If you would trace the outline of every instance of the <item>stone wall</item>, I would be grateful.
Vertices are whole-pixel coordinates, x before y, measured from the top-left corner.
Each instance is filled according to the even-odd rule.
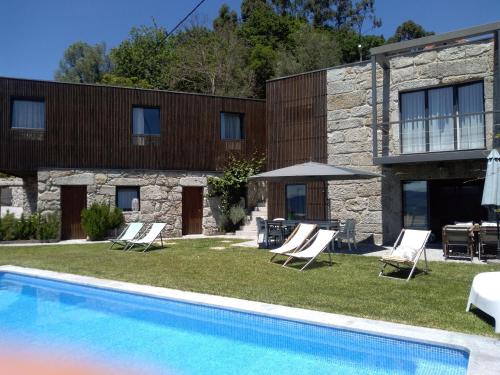
[[[11,205],[13,207],[19,207],[23,209],[23,214],[29,215],[37,212],[37,182],[36,177],[28,177],[22,178],[10,177],[8,178],[0,178],[0,188],[5,187],[10,188],[12,200]]]
[[[328,112],[327,133],[328,163],[338,166],[360,169],[377,173],[381,172],[381,168],[373,165],[371,126],[371,65],[367,63],[360,64],[330,69],[327,74],[327,108]],[[329,183],[329,193],[331,212],[331,217],[344,220],[350,218],[355,219],[357,224],[357,240],[378,243],[382,243],[382,226],[381,179],[376,178],[371,180],[338,181]],[[379,86],[382,86],[382,72],[378,71],[377,77]]]
[[[381,167],[373,165],[372,140],[372,95],[371,64],[367,62],[329,69],[327,73],[327,105],[328,115],[327,132],[328,162],[338,166],[357,168],[383,174],[384,179],[332,182],[328,185],[332,218],[355,218],[359,240],[389,243],[393,241],[401,229],[401,181],[415,179],[475,178],[485,171],[480,166],[482,161],[470,163],[463,161],[435,164],[431,163],[414,165]],[[485,111],[493,111],[494,50],[492,41],[481,41],[389,58],[390,69],[384,72],[381,66],[377,67],[377,101],[378,122],[399,122],[399,93],[404,91],[480,80],[484,80]],[[399,155],[399,124],[390,125],[389,132],[379,132],[379,150],[385,145],[383,154]],[[487,149],[493,146],[492,116],[486,116]]]
[[[218,208],[212,204],[207,196],[207,173],[189,173],[173,171],[142,171],[92,170],[40,170],[38,174],[38,208],[43,213],[53,213],[60,214],[60,193],[62,185],[87,185],[87,205],[90,206],[94,202],[104,202],[113,207],[116,203],[116,186],[138,186],[140,190],[140,212],[124,212],[126,222],[142,221],[146,223],[157,222],[166,222],[165,236],[182,236],[182,186],[198,186],[203,187],[203,218],[202,225],[204,234],[214,234],[217,230],[217,224],[215,218],[217,214],[212,211]]]

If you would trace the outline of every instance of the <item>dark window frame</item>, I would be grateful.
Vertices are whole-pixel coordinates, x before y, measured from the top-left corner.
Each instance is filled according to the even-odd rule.
[[[285,202],[285,219],[288,220],[288,216],[289,210],[287,192],[288,186],[304,186],[304,192],[305,190],[304,199],[304,218],[308,218],[307,217],[308,198],[307,200],[308,192],[308,187],[307,183],[302,183],[299,182],[295,183],[289,183],[285,184],[284,194]]]
[[[484,79],[480,80],[469,81],[455,84],[441,85],[415,89],[404,91],[400,91],[398,94],[399,116],[400,121],[399,128],[399,150],[401,155],[405,155],[416,154],[414,153],[403,153],[402,130],[403,119],[402,112],[402,103],[401,98],[404,94],[420,92],[424,92],[425,97],[424,101],[425,105],[425,138],[426,148],[425,153],[446,152],[450,152],[476,150],[486,149],[486,139],[483,139],[483,147],[474,149],[458,149],[458,120],[460,116],[459,112],[458,103],[459,99],[458,94],[458,88],[480,83],[481,85],[482,91],[483,113],[485,110],[484,83]],[[453,92],[453,109],[454,149],[445,151],[430,151],[430,138],[429,131],[430,121],[433,118],[429,118],[429,110],[428,91],[435,89],[440,89],[442,88],[452,88]],[[483,122],[484,132],[486,135],[486,120],[484,112],[483,114]]]
[[[131,114],[131,123],[130,128],[132,136],[133,137],[160,137],[162,132],[162,113],[161,106],[135,104],[133,104],[130,112]],[[135,108],[146,109],[155,109],[159,111],[159,133],[157,134],[135,134],[134,131],[134,117],[133,113]]]
[[[10,96],[10,101],[9,124],[11,130],[16,131],[25,132],[23,131],[38,132],[46,132],[47,128],[47,118],[46,101],[45,97],[29,96]],[[44,104],[44,119],[43,128],[18,127],[13,127],[13,123],[14,115],[13,117],[14,101],[36,102]]]
[[[122,209],[123,212],[132,212],[132,208],[128,209],[129,208],[122,208],[118,206],[118,200],[119,190],[122,189],[127,189],[132,190],[132,189],[136,190],[137,194],[137,198],[139,201],[139,212],[141,209],[141,203],[140,186],[133,186],[121,185],[115,187],[115,207]]]
[[[241,141],[246,139],[245,124],[245,115],[243,112],[225,111],[220,111],[219,116],[219,131],[220,139],[223,141]],[[224,138],[222,132],[222,115],[225,114],[231,114],[238,115],[240,119],[240,128],[241,138]]]
[[[425,182],[426,186],[426,202],[427,210],[426,214],[427,218],[427,231],[429,227],[430,229],[430,203],[429,184],[430,180],[429,179],[425,180],[421,179],[412,179],[408,180],[401,180],[400,182],[401,196],[401,224],[402,228],[405,228],[404,218],[405,212],[405,206],[404,185],[405,183],[418,182]]]

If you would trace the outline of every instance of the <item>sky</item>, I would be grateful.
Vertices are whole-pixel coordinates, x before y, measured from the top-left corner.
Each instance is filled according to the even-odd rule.
[[[171,30],[200,0],[0,0],[0,76],[51,80],[65,49],[73,42],[82,41],[92,44],[104,41],[109,48],[114,47],[127,37],[132,26],[151,25],[153,17],[157,24]],[[382,20],[382,27],[369,32],[387,37],[394,33],[396,27],[406,20],[411,19],[423,25],[425,29],[440,33],[492,22],[500,21],[500,0],[375,0],[376,13]],[[210,21],[215,17],[220,6],[225,2],[233,9],[239,10],[241,0],[208,0],[197,10],[197,17],[201,20]]]

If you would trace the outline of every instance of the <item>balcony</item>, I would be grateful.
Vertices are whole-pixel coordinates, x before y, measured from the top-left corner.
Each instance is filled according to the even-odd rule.
[[[377,141],[374,145],[374,164],[381,165],[423,162],[476,159],[485,158],[488,150],[494,147],[495,131],[499,124],[495,122],[495,112],[477,112],[473,113],[461,114],[449,116],[438,116],[377,124]]]

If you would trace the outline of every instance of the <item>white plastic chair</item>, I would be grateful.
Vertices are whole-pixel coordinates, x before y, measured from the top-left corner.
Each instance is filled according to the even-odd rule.
[[[467,304],[466,311],[469,311],[472,304],[495,319],[495,333],[500,333],[500,272],[485,272],[479,274],[474,277]]]
[[[141,238],[134,240],[127,241],[127,245],[125,249],[128,250],[132,249],[134,247],[143,247],[143,252],[147,250],[151,247],[159,236],[161,241],[161,245],[163,248],[163,242],[161,232],[165,227],[167,223],[153,223],[149,229]]]
[[[351,246],[352,244],[357,251],[357,246],[355,236],[355,227],[356,223],[354,219],[346,219],[344,225],[342,225],[336,238],[339,248],[342,246],[342,240],[346,240],[348,245],[349,251],[352,251]]]
[[[270,260],[271,261],[278,255],[283,255],[289,252],[293,252],[300,248],[316,228],[316,225],[314,224],[299,223],[299,224],[294,230],[281,247],[268,251],[273,254],[274,254]]]
[[[427,273],[428,269],[426,250],[426,245],[431,234],[431,231],[406,229],[402,229],[393,247],[388,255],[382,257],[379,261],[383,263],[380,271],[379,276],[388,277],[384,273],[385,268],[388,264],[402,271],[404,265],[411,267],[411,271],[406,281],[409,281],[415,270],[418,261],[423,251],[424,254],[425,264],[424,273]]]
[[[320,229],[310,240],[303,245],[302,249],[300,249],[296,252],[289,252],[284,255],[290,256],[283,265],[284,268],[292,259],[305,259],[309,261],[299,270],[302,271],[320,255],[330,244],[335,238],[339,231],[324,230]],[[332,265],[331,254],[332,253],[328,252],[329,256],[330,266]]]
[[[127,242],[133,240],[139,233],[140,232],[144,225],[143,223],[131,223],[124,229],[116,239],[110,239],[111,244],[110,249],[116,244],[120,245],[125,247],[127,244]]]

